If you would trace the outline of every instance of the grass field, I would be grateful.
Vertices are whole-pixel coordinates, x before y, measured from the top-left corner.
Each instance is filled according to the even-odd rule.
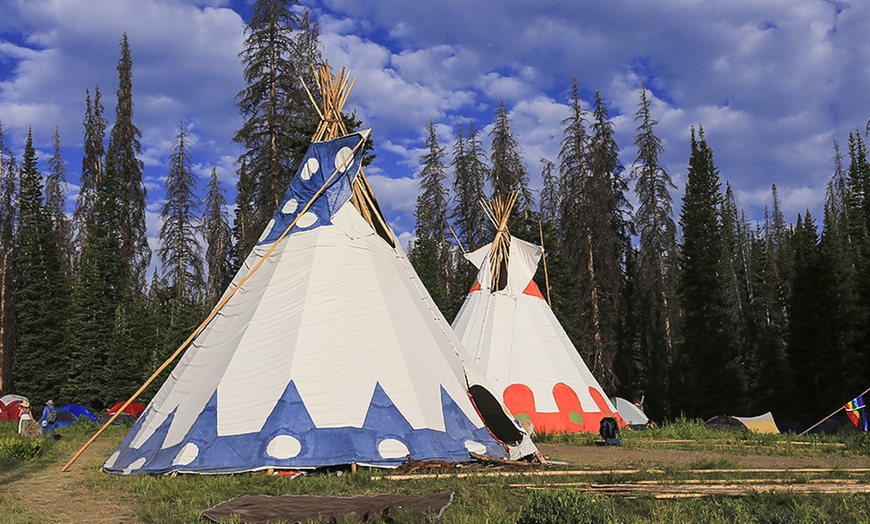
[[[592,435],[544,435],[537,438],[540,449],[556,464],[536,471],[513,472],[493,467],[460,468],[444,475],[396,475],[391,471],[363,469],[341,475],[314,473],[292,479],[260,473],[211,476],[120,477],[103,473],[98,468],[124,435],[125,427],[110,427],[65,474],[59,470],[98,428],[95,424],[81,424],[59,430],[61,440],[34,443],[18,438],[16,424],[0,422],[0,524],[55,522],[145,522],[150,523],[201,522],[201,512],[221,502],[242,495],[295,495],[426,494],[449,490],[455,492],[454,502],[445,510],[442,523],[657,522],[668,523],[819,522],[870,523],[870,436],[857,434],[841,437],[802,437],[711,431],[696,421],[682,420],[650,431],[623,432],[621,447],[598,447]]]

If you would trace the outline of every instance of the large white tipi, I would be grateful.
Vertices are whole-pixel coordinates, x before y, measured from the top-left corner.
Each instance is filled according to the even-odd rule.
[[[380,212],[360,167],[367,131],[312,143],[277,212],[224,296],[219,312],[199,333],[141,417],[103,466],[106,471],[122,474],[181,472],[223,473],[275,468],[309,468],[353,464],[392,468],[408,460],[468,461],[472,453],[514,459],[537,451],[517,421],[494,396],[486,379],[478,372],[423,286]],[[337,93],[325,92],[324,123],[341,126],[340,110],[349,89],[342,70]]]
[[[612,416],[622,423],[617,411],[573,345],[533,279],[542,255],[541,247],[511,236],[507,229],[507,222],[515,197],[505,202],[498,196],[484,207],[496,230],[493,242],[465,256],[479,269],[478,276],[453,324],[454,330],[511,412],[519,419],[532,422],[536,432],[599,432],[601,418]]]

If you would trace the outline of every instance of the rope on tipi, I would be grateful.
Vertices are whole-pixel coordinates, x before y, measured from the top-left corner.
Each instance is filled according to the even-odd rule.
[[[507,268],[511,235],[506,227],[514,205],[519,195],[519,191],[515,191],[505,201],[499,193],[490,202],[480,201],[486,215],[494,226],[496,231],[491,246],[489,260],[491,274],[490,291],[494,292],[504,288],[507,282]]]
[[[350,72],[343,68],[334,76],[327,60],[321,68],[312,67],[313,75],[322,99],[322,107],[317,101],[302,78],[302,84],[320,118],[320,122],[312,138],[313,141],[331,140],[349,134],[342,111],[350,92],[355,84],[356,78],[350,79]],[[362,168],[353,183],[352,204],[376,233],[387,241],[394,248],[396,244],[395,237],[385,220]]]

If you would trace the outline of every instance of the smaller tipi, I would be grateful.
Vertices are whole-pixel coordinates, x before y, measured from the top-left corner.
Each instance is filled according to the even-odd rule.
[[[453,324],[454,330],[511,412],[519,419],[531,422],[537,432],[599,432],[601,418],[612,416],[624,425],[615,408],[571,342],[533,279],[543,252],[541,247],[511,236],[507,229],[507,222],[516,196],[505,202],[499,196],[483,206],[497,231],[492,243],[465,255],[479,270],[478,276]]]

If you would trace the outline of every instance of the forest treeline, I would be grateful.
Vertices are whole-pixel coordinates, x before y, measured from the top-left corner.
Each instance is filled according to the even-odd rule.
[[[632,398],[645,394],[648,412],[657,420],[772,411],[778,419],[812,422],[867,387],[865,371],[870,361],[870,166],[863,135],[857,130],[849,135],[845,152],[834,142],[834,160],[822,218],[803,213],[791,223],[783,216],[775,185],[763,221],[750,222],[721,178],[701,124],[691,130],[686,188],[676,217],[672,176],[658,162],[663,152],[646,87],[642,86],[635,116],[637,157],[628,169],[620,163],[620,150],[603,96],[584,102],[575,79],[570,91],[558,159],[539,159],[543,184],[538,192],[529,188],[529,171],[503,103],[496,109],[487,147],[474,121],[457,124],[451,152],[439,144],[433,122],[427,129],[416,211],[416,235],[408,254],[420,277],[449,321],[455,316],[477,273],[461,254],[488,243],[493,234],[479,202],[494,195],[519,193],[509,228],[517,237],[545,245],[547,276],[541,267],[536,278],[574,344],[607,393]],[[197,187],[185,123],[181,120],[169,160],[157,247],[152,254],[145,230],[146,191],[142,179],[140,132],[134,123],[132,51],[126,35],[121,38],[114,121],[110,127],[99,86],[85,91],[80,187],[71,215],[64,200],[67,170],[58,131],[54,135],[54,153],[41,168],[29,133],[22,153],[14,152],[0,123],[0,393],[19,392],[38,404],[50,398],[101,409],[128,398],[180,346],[217,302],[277,207],[317,126],[318,116],[303,85],[314,86],[311,65],[322,64],[318,26],[297,1],[254,1],[242,53],[245,87],[236,98],[244,123],[233,138],[243,151],[237,161],[236,209],[232,217],[215,168],[204,188]],[[147,401],[169,374],[166,370],[142,396]],[[348,115],[350,129],[362,125]]]

